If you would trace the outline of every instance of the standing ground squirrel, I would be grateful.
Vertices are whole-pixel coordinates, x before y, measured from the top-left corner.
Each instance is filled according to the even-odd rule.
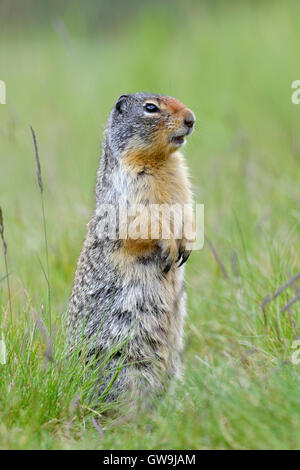
[[[161,212],[158,218],[158,236],[150,238],[147,218],[147,236],[120,235],[120,227],[116,231],[116,237],[108,233],[107,223],[103,231],[103,217],[120,221],[122,215],[119,204],[120,200],[124,202],[132,223],[140,227],[149,214],[151,205],[174,205],[178,207],[192,204],[192,195],[185,164],[178,150],[192,131],[195,120],[194,114],[176,99],[168,96],[143,93],[120,95],[110,115],[106,128],[100,167],[97,178],[96,193],[96,206],[78,262],[73,289],[69,305],[67,327],[71,349],[75,347],[79,332],[91,343],[90,355],[99,357],[99,394],[109,387],[108,398],[115,400],[126,394],[135,401],[139,398],[145,399],[151,392],[163,390],[171,377],[180,378],[183,325],[185,312],[184,269],[183,265],[190,253],[192,241],[183,235],[179,238],[175,236],[177,219],[168,220],[171,226],[170,237],[164,238],[162,229],[164,217]],[[138,217],[129,211],[136,205],[143,208]],[[104,359],[111,350],[115,352],[103,366]],[[119,366],[121,357],[124,364],[117,376],[115,372]],[[108,217],[110,206],[114,209]]]

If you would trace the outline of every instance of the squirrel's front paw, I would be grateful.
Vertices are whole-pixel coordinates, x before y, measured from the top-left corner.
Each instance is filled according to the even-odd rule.
[[[178,257],[176,260],[176,262],[180,262],[179,263],[178,267],[182,266],[187,260],[192,252],[193,242],[185,239],[184,239],[180,241],[180,242],[178,250]]]
[[[182,266],[187,260],[189,257],[191,253],[191,250],[186,250],[183,245],[179,247],[179,252],[178,257],[176,261],[176,262],[180,262],[179,263],[178,267]]]
[[[178,257],[179,253],[178,250],[178,246],[175,240],[160,240],[158,244],[161,250],[162,269],[164,274],[167,274],[170,270],[172,266],[176,261]]]

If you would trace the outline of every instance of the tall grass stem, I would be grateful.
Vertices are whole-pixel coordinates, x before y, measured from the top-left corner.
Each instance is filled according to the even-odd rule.
[[[37,179],[40,191],[42,211],[43,227],[45,247],[47,276],[46,276],[48,299],[48,306],[49,324],[50,334],[52,329],[51,320],[51,295],[50,280],[49,261],[49,257],[48,242],[46,222],[45,211],[44,198],[43,183],[42,178],[40,161],[37,143],[36,135],[34,130],[32,126],[30,126],[31,131],[34,145],[36,162],[37,170],[36,169],[37,175]]]
[[[4,257],[5,265],[6,276],[8,293],[9,304],[10,316],[11,322],[12,320],[12,309],[11,294],[9,276],[8,268],[7,251],[7,245],[4,234],[4,221],[3,214],[1,206],[0,207],[0,234],[2,242],[3,248]]]

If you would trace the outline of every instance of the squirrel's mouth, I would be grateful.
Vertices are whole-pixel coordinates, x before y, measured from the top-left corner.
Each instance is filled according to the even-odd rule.
[[[174,136],[171,138],[171,142],[177,146],[180,146],[184,144],[185,142],[185,137],[184,135],[182,136]]]
[[[185,138],[188,134],[188,132],[183,133],[178,135],[174,135],[171,137],[171,141],[173,145],[178,146],[180,146],[184,144],[185,142]]]

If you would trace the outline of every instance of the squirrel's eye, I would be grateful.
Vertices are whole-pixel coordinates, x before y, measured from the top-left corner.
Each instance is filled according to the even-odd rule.
[[[146,103],[144,107],[145,110],[149,113],[156,113],[160,111],[158,107],[155,104],[151,103]]]

